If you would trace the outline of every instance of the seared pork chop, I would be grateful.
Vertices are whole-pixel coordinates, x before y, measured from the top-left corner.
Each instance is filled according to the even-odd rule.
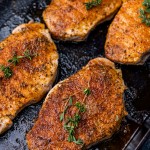
[[[143,64],[148,57],[148,53],[150,52],[150,27],[146,26],[142,21],[140,17],[140,8],[142,8],[142,4],[143,0],[126,0],[110,26],[108,31],[107,38],[105,46],[105,53],[107,58],[115,62],[121,63],[124,64]]]
[[[111,137],[115,131],[119,129],[121,121],[126,114],[125,107],[124,109],[123,95],[125,87],[122,78],[121,70],[115,68],[114,63],[104,58],[97,58],[92,60],[81,70],[75,74],[68,78],[63,81],[59,82],[48,94],[40,112],[37,120],[35,124],[31,130],[27,135],[27,143],[30,150],[80,150],[82,147],[87,148],[91,145],[97,142]],[[70,99],[72,104],[65,112],[65,117],[66,119],[76,114],[80,111],[74,106],[77,104],[84,104],[84,110],[82,106],[82,113],[78,126],[75,130],[74,136],[77,140],[73,142],[68,142],[68,132],[64,128],[64,122],[66,121],[61,122],[62,113],[67,106],[68,99]],[[77,144],[81,144],[81,139],[84,144],[79,145]]]
[[[53,0],[49,6],[46,9],[43,14],[43,17],[51,33],[54,38],[62,40],[81,41],[85,40],[88,35],[92,29],[96,27],[99,24],[113,17],[113,16],[121,5],[122,4],[122,0],[102,0],[102,3],[94,7],[89,10],[86,9],[86,7],[85,3],[90,3],[92,0]],[[93,0],[95,1],[97,1],[98,0]]]
[[[45,28],[43,24],[37,23],[32,23],[28,24],[24,24],[19,26],[14,30],[12,35],[11,35],[0,43],[0,67],[1,65],[0,74],[0,134],[7,130],[12,125],[12,121],[17,114],[21,110],[28,105],[39,101],[50,89],[55,79],[58,63],[58,56],[55,44],[52,41],[48,32]]]

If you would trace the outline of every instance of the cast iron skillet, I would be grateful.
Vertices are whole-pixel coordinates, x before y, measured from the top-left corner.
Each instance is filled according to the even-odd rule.
[[[117,67],[121,68],[123,73],[123,77],[128,88],[125,92],[125,103],[126,109],[129,114],[123,122],[120,131],[114,135],[111,139],[100,143],[100,144],[95,147],[91,148],[91,150],[108,150],[117,150],[122,149],[138,125],[141,124],[144,119],[150,112],[150,63],[150,59],[142,66],[128,66],[120,65],[116,64]],[[104,46],[107,30],[111,22],[110,21],[98,26],[90,35],[87,41],[78,43],[65,42],[55,41],[57,46],[60,57],[59,62],[59,72],[57,82],[64,79],[68,77],[72,74],[76,72],[83,66],[91,59],[97,57],[97,56],[104,57]],[[22,23],[26,23],[32,20],[39,22],[43,22],[42,17],[41,19],[42,11],[45,9],[46,5],[50,3],[50,0],[0,0],[0,41],[7,37],[11,33],[12,29]],[[0,138],[0,150],[27,150],[25,135],[33,125],[34,122],[37,117],[43,101],[44,99],[37,104],[29,106],[20,113],[14,120],[14,125],[4,134]]]

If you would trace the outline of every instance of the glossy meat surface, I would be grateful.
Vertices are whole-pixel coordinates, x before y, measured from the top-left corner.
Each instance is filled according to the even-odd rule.
[[[48,32],[45,28],[43,24],[37,23],[31,23],[27,24],[24,24],[17,27],[9,37],[4,40],[0,43],[0,65],[9,66],[13,73],[10,78],[6,78],[0,69],[0,135],[9,128],[11,127],[12,121],[17,114],[19,112],[25,107],[30,104],[37,102],[46,94],[52,86],[53,82],[54,82],[57,70],[58,62],[58,56],[56,48]],[[15,66],[7,61],[15,56],[23,56],[25,51],[29,51],[32,54],[36,54],[31,60],[27,58],[23,58],[19,59],[19,63]]]
[[[115,68],[114,64],[110,61],[104,58],[97,58],[92,60],[84,67],[80,71],[68,78],[63,81],[59,82],[48,94],[40,112],[37,120],[35,124],[32,128],[27,135],[27,143],[30,150],[78,150],[82,149],[82,145],[77,145],[72,142],[68,142],[68,133],[63,129],[63,124],[60,120],[60,115],[63,111],[66,105],[67,100],[71,95],[73,98],[73,104],[79,102],[85,105],[86,110],[83,114],[78,127],[75,131],[75,137],[83,140],[84,144],[84,149],[95,143],[111,137],[115,131],[119,129],[121,121],[126,114],[123,101],[123,95],[125,87],[122,79],[122,75],[120,70]],[[67,116],[71,116],[75,114],[77,110],[75,107],[71,107],[67,112]],[[84,92],[83,92],[85,88],[90,88],[90,95],[85,98]]]
[[[143,0],[126,0],[110,26],[108,31],[107,38],[105,46],[105,53],[107,58],[115,62],[121,63],[124,64],[143,64],[148,57],[149,56],[150,48],[150,27],[146,26],[141,20],[140,15],[140,11],[138,11],[142,8],[142,4]]]
[[[43,14],[44,21],[45,21],[53,37],[62,40],[82,41],[85,40],[88,35],[92,29],[93,29],[99,24],[113,17],[113,16],[120,6],[121,6],[122,2],[121,0],[102,0],[101,4],[89,10],[86,10],[86,7],[84,3],[91,2],[91,0],[52,0],[51,4],[47,7]]]

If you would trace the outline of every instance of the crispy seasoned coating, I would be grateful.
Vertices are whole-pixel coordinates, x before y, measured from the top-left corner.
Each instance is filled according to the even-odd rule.
[[[45,21],[51,33],[54,38],[62,40],[81,41],[85,40],[88,35],[92,29],[93,29],[99,24],[113,17],[113,16],[121,5],[123,1],[119,0],[102,0],[101,4],[89,10],[86,10],[86,7],[84,3],[89,2],[91,2],[91,0],[53,0],[49,6],[46,9],[43,14],[44,21]]]
[[[77,145],[72,142],[68,142],[68,133],[63,129],[63,124],[60,120],[60,115],[63,111],[66,105],[66,101],[71,95],[73,99],[73,106],[77,101],[85,105],[86,111],[81,115],[82,117],[79,123],[79,127],[75,131],[75,135],[76,139],[81,138],[84,143],[84,148],[87,148],[96,143],[103,140],[111,137],[113,133],[119,129],[120,123],[123,118],[126,114],[123,101],[123,95],[125,87],[122,78],[121,70],[115,68],[114,63],[104,58],[97,58],[92,60],[81,70],[75,74],[68,78],[63,81],[59,82],[48,94],[40,112],[37,120],[35,124],[32,128],[27,135],[27,143],[30,150],[78,150],[82,149],[82,145]],[[77,109],[73,107],[68,110],[66,115],[71,116],[77,112]],[[90,95],[84,99],[84,90],[88,87],[90,90]]]
[[[17,114],[19,112],[25,107],[30,104],[37,102],[46,94],[51,87],[54,81],[56,75],[58,63],[58,56],[56,48],[54,44],[49,35],[48,30],[46,30],[43,24],[37,23],[32,23],[28,24],[24,24],[19,26],[14,30],[12,35],[11,35],[0,43],[0,65],[8,66],[9,65],[12,70],[13,74],[11,78],[5,78],[4,73],[0,69],[0,135],[9,128],[11,127],[12,121]],[[27,58],[23,58],[19,60],[19,62],[16,66],[12,64],[8,63],[8,60],[13,58],[15,54],[22,57],[27,49],[31,54],[37,54],[30,60]]]
[[[107,58],[115,62],[121,63],[124,64],[143,64],[148,57],[148,53],[150,52],[150,27],[147,26],[141,21],[139,9],[142,8],[142,4],[143,0],[126,0],[118,13],[110,26],[108,31],[107,38],[105,46],[105,53]]]

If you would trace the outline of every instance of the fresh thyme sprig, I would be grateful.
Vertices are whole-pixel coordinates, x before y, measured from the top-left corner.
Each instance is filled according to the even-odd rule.
[[[85,105],[84,105],[79,102],[78,102],[74,105],[80,110],[78,111],[84,113],[86,110]]]
[[[18,56],[14,55],[13,58],[8,60],[8,62],[13,64],[16,65],[18,64],[20,59],[24,57],[22,56]]]
[[[25,58],[30,59],[28,60],[32,60],[33,57],[37,55],[38,54],[32,54],[29,50],[25,50],[27,51],[24,51],[23,55],[24,54],[23,56],[18,56],[15,54],[12,59],[9,59],[8,62],[13,64],[16,65],[18,64],[20,59]]]
[[[75,133],[75,129],[78,127],[79,123],[80,119],[81,121],[81,117],[80,113],[84,113],[85,111],[86,110],[84,105],[79,102],[78,102],[73,106],[76,106],[78,108],[78,112],[72,117],[69,117],[65,123],[64,125],[64,129],[69,133],[68,140],[69,142],[73,142],[78,145],[84,144],[82,143],[84,142],[80,139],[76,139],[74,135]]]
[[[65,107],[64,111],[60,114],[60,121],[63,122],[64,122],[64,129],[67,131],[69,135],[68,136],[68,140],[69,142],[73,142],[78,145],[82,145],[84,144],[83,140],[79,138],[80,139],[76,139],[75,134],[75,130],[78,126],[81,119],[81,114],[85,112],[86,110],[85,105],[81,103],[82,102],[76,102],[74,105],[73,102],[73,98],[74,97],[70,96],[65,106]],[[66,114],[69,107],[75,107],[77,108],[77,112],[73,115],[75,116],[69,117],[66,119],[65,118],[65,114]],[[89,96],[91,92],[89,88],[89,84],[90,80],[88,83],[88,88],[87,88],[83,91],[84,93],[84,97],[83,102],[84,104],[84,102],[86,98],[87,97]]]
[[[150,0],[144,0],[143,5],[143,6],[148,7],[150,7]]]
[[[5,78],[10,78],[11,77],[13,73],[10,67],[7,67],[3,65],[1,65],[0,68],[3,73],[4,73]]]
[[[32,60],[33,57],[38,55],[37,54],[37,53],[32,54],[31,51],[27,50],[24,52],[24,57],[30,59],[28,60]]]
[[[141,4],[144,6],[144,9],[140,9],[140,18],[142,19],[142,23],[144,23],[148,26],[150,26],[150,0],[143,0],[145,1]]]
[[[84,89],[84,94],[88,96],[88,94],[89,96],[91,92],[89,88],[85,88],[87,89]]]
[[[72,118],[70,117],[69,116],[68,120],[64,125],[64,129],[69,133],[68,140],[69,142],[73,142],[78,145],[83,144],[83,141],[80,139],[76,139],[74,135],[75,134],[75,130],[78,126],[79,122],[81,118],[82,117],[78,114],[80,113],[76,113]]]
[[[66,105],[64,110],[60,115],[60,121],[62,121],[66,118],[64,118],[68,108],[70,107],[68,106],[71,106],[73,101],[73,97],[71,96],[70,96],[68,101],[67,104],[69,101],[69,105]]]
[[[35,56],[37,56],[36,52],[35,54],[32,54],[29,50],[25,50],[27,51],[24,51],[23,56],[17,56],[16,54],[12,57],[14,58],[9,59],[8,62],[11,63],[7,66],[1,65],[0,68],[1,70],[4,74],[5,78],[10,78],[13,74],[12,69],[10,67],[11,64],[14,64],[16,66],[19,62],[19,60],[23,58],[28,58],[26,59],[33,60],[31,59]]]
[[[92,1],[84,3],[86,7],[87,10],[89,10],[94,7],[101,4],[102,0],[92,0]]]
[[[68,134],[68,140],[69,142],[73,142],[78,145],[84,144],[82,143],[84,142],[80,139],[76,139],[74,135],[75,134],[75,130],[78,126],[79,122],[81,118],[80,113],[84,113],[85,111],[86,110],[84,105],[79,102],[78,102],[74,105],[73,104],[73,98],[74,97],[70,96],[68,101],[66,102],[68,103],[65,107],[64,111],[60,114],[60,121],[63,122],[64,122],[64,129],[68,132],[69,136]],[[72,107],[70,106],[74,106],[78,109],[78,112],[72,117],[68,117],[66,122],[65,119],[65,114],[66,114],[69,107]]]

